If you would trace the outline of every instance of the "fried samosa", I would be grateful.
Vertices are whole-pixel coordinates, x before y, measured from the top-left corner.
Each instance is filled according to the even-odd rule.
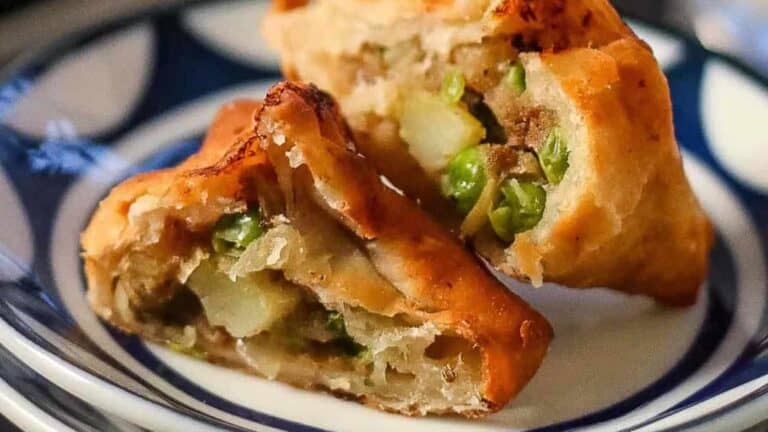
[[[314,83],[337,98],[363,153],[395,185],[471,243],[477,251],[502,272],[539,285],[545,280],[573,287],[608,287],[636,294],[645,294],[671,305],[691,305],[706,274],[712,237],[711,227],[686,180],[674,135],[668,86],[649,47],[628,29],[607,0],[311,0],[276,1],[264,24],[265,35],[280,52],[285,76]]]
[[[89,298],[95,312],[111,325],[192,355],[302,387],[324,389],[381,409],[410,415],[449,414],[477,417],[499,410],[522,388],[540,366],[553,332],[547,320],[495,280],[472,254],[413,203],[384,184],[369,162],[354,151],[354,144],[332,98],[313,87],[283,82],[270,90],[264,102],[240,101],[224,106],[199,152],[177,167],[136,176],[115,187],[99,207],[82,237]]]

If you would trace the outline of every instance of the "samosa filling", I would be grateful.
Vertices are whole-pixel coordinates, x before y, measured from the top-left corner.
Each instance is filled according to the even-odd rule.
[[[569,166],[569,149],[554,111],[534,102],[527,85],[526,71],[521,60],[514,60],[525,48],[513,37],[500,37],[454,47],[447,59],[428,53],[417,40],[401,43],[393,47],[364,48],[368,65],[358,77],[373,83],[379,80],[396,82],[401,91],[398,97],[396,118],[399,125],[399,134],[411,154],[428,173],[440,179],[443,195],[454,201],[458,212],[466,217],[461,232],[470,237],[488,225],[503,242],[512,242],[516,234],[533,229],[542,220],[548,191],[561,182]]]
[[[211,234],[211,253],[207,259],[201,262],[187,280],[186,285],[199,299],[209,325],[225,329],[228,335],[236,339],[245,339],[270,332],[270,339],[289,352],[352,357],[365,354],[366,348],[353,340],[347,333],[343,316],[340,312],[324,308],[314,295],[300,285],[288,281],[283,273],[286,266],[293,265],[304,252],[300,235],[296,230],[284,221],[276,224],[267,222],[257,207],[252,207],[247,212],[223,215],[216,224]]]
[[[463,400],[468,410],[477,403],[480,390],[479,353],[471,344],[438,328],[432,323],[398,313],[366,310],[366,305],[381,310],[396,310],[389,305],[402,295],[377,273],[369,260],[345,231],[332,219],[316,212],[312,214],[311,225],[305,225],[298,214],[291,220],[282,215],[265,216],[255,203],[244,212],[224,215],[207,233],[187,234],[191,241],[186,252],[176,251],[194,264],[186,276],[169,268],[169,278],[154,278],[152,284],[145,275],[131,271],[120,274],[116,288],[116,301],[146,328],[155,328],[154,338],[166,342],[169,347],[184,354],[245,367],[265,376],[304,385],[308,382],[358,395],[375,394],[379,398],[416,405],[426,402],[452,410],[449,400]],[[319,284],[331,291],[360,289],[376,298],[357,297],[359,304],[336,300],[326,292],[322,300],[315,291],[307,287]],[[161,255],[147,250],[143,252],[152,268],[161,268]],[[166,290],[170,292],[150,303],[140,300]],[[169,223],[162,237],[178,237],[172,232],[177,225]],[[137,297],[130,290],[146,292],[145,297]],[[378,286],[383,291],[376,293],[370,286]],[[137,257],[133,254],[125,257],[126,262]]]
[[[520,61],[507,66],[506,73],[497,86],[487,92],[497,100],[506,99],[498,115],[485,100],[484,96],[468,87],[462,72],[458,68],[447,69],[439,93],[426,93],[409,96],[404,100],[400,120],[400,135],[409,145],[409,149],[425,168],[440,175],[443,195],[454,201],[459,212],[467,216],[461,230],[465,235],[472,236],[487,223],[501,240],[512,243],[516,234],[533,229],[541,219],[544,211],[548,186],[558,184],[563,178],[568,167],[568,149],[552,112],[540,107],[532,109],[519,104],[513,105],[526,91],[525,71]]]

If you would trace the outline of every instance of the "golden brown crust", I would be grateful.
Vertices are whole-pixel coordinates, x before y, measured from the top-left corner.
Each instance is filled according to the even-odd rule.
[[[647,294],[666,304],[680,306],[692,304],[707,270],[708,253],[712,242],[712,229],[686,181],[672,128],[671,103],[666,81],[650,52],[635,39],[622,39],[599,49],[572,49],[556,54],[544,54],[540,60],[554,77],[582,117],[587,133],[584,152],[587,159],[577,191],[570,193],[556,220],[542,232],[535,231],[520,236],[510,248],[518,260],[540,262],[547,280],[563,283],[573,287],[608,286],[630,293]],[[587,78],[584,69],[591,71]]]
[[[521,31],[530,35],[526,37],[532,48],[555,51],[578,46],[584,47],[603,45],[612,41],[632,34],[631,30],[626,26],[609,2],[604,0],[540,0],[536,1],[518,0],[502,0],[493,7],[491,15],[496,32],[515,33]]]
[[[249,133],[253,127],[252,113],[262,105],[260,101],[248,99],[238,99],[227,103],[220,108],[213,121],[199,150],[182,163],[177,169],[193,169],[213,165],[223,157],[241,135]]]
[[[129,224],[131,207],[149,195],[152,199],[150,212],[162,209],[168,217],[183,219],[192,232],[209,227],[228,207],[218,204],[222,199],[231,204],[255,199],[247,186],[255,179],[249,173],[263,168],[283,179],[279,170],[289,167],[295,188],[312,187],[317,204],[358,236],[381,274],[395,285],[406,299],[398,310],[453,332],[476,344],[482,354],[483,406],[461,413],[468,416],[480,416],[501,408],[524,386],[540,365],[552,336],[552,329],[544,318],[490,276],[481,263],[411,202],[384,186],[365,160],[354,152],[349,133],[334,101],[314,88],[286,83],[270,91],[263,106],[253,101],[242,101],[224,108],[209,132],[207,140],[199,152],[177,167],[137,176],[116,187],[101,204],[83,235],[83,247],[92,305],[102,318],[127,331],[141,331],[118,315],[112,294],[116,257],[128,252],[147,235],[146,229]],[[197,206],[211,209],[192,221],[186,219],[185,208]],[[288,162],[286,154],[295,146],[302,155],[302,163]],[[241,132],[241,126],[258,124],[258,135],[251,129]],[[285,142],[280,146],[273,140],[279,130]],[[415,414],[424,412],[412,407],[400,412]],[[355,298],[342,299],[354,304]]]
[[[449,234],[409,200],[383,185],[370,165],[346,145],[351,139],[345,135],[345,126],[331,100],[317,89],[292,83],[282,83],[271,91],[259,115],[280,121],[284,135],[292,137],[316,185],[320,183],[330,191],[321,204],[335,213],[339,220],[365,240],[373,262],[385,277],[403,282],[395,285],[411,303],[410,313],[424,316],[446,328],[454,329],[480,347],[484,357],[485,398],[495,410],[501,407],[526,384],[540,364],[552,335],[551,328],[545,319],[499,283]],[[275,145],[267,132],[271,123],[261,122],[262,144],[267,143],[271,161],[285,154],[291,147]]]
[[[666,80],[648,47],[636,38],[623,38],[598,49],[578,48],[542,55],[540,61],[580,114],[587,133],[585,153],[588,160],[580,190],[570,196],[567,211],[562,212],[545,237],[531,243],[525,239],[509,249],[523,259],[540,263],[546,279],[575,287],[607,286],[635,294],[647,294],[668,305],[685,306],[695,302],[699,288],[707,272],[708,256],[713,240],[712,228],[686,180],[674,135],[669,91]]]
[[[333,40],[335,28],[328,28],[330,40],[315,41],[315,45],[304,49],[318,51],[343,52],[366,43],[376,43],[386,40],[404,39],[413,35],[410,31],[401,35],[399,25],[413,21],[423,36],[432,28],[442,25],[451,26],[456,32],[462,24],[478,25],[480,37],[515,35],[516,44],[524,51],[560,50],[575,47],[599,47],[621,38],[634,36],[633,32],[622,20],[608,0],[475,0],[467,1],[445,0],[322,0],[315,2],[282,0],[273,2],[273,8],[265,23],[265,33],[272,43],[282,50],[288,49],[283,43],[289,42],[284,33],[297,31],[287,26],[301,22],[292,20],[291,16],[301,14],[303,8],[327,8],[327,15],[341,14],[346,20],[354,20],[355,34],[351,41]],[[288,52],[283,52],[284,65],[291,71],[294,56]],[[344,25],[341,20],[334,23]]]
[[[556,282],[573,287],[605,286],[634,294],[647,294],[670,306],[693,304],[706,273],[713,232],[685,178],[674,135],[668,86],[647,44],[637,38],[606,0],[495,0],[451,1],[319,0],[310,4],[274,11],[264,22],[265,35],[279,50],[292,77],[314,82],[337,98],[349,120],[361,152],[371,159],[379,170],[448,226],[453,227],[433,178],[410,167],[415,161],[401,154],[408,148],[398,135],[397,112],[380,108],[378,102],[398,105],[381,95],[407,93],[421,86],[435,92],[434,80],[402,67],[370,75],[370,46],[382,46],[392,56],[402,51],[403,41],[416,40],[430,62],[410,60],[417,72],[439,63],[461,67],[455,56],[460,48],[484,46],[497,65],[521,55],[528,73],[550,77],[539,103],[546,107],[555,100],[566,108],[560,109],[561,118],[576,119],[571,126],[584,131],[572,150],[582,161],[569,169],[577,185],[569,185],[568,175],[559,189],[568,189],[563,198],[552,201],[539,228],[519,236],[509,248],[492,237],[476,240],[476,248],[500,270],[524,280]],[[313,21],[322,22],[329,37],[305,44],[305,32],[292,32],[295,27],[311,29]],[[491,44],[509,40],[513,46],[495,53]],[[361,104],[359,94],[378,101],[367,105]],[[490,69],[480,68],[481,76]]]
[[[260,102],[252,100],[237,100],[226,105],[220,110],[199,151],[175,167],[138,174],[114,187],[106,198],[100,202],[88,225],[81,235],[86,277],[89,286],[88,295],[92,308],[104,319],[125,331],[137,332],[138,328],[115,313],[113,292],[114,286],[114,272],[120,257],[131,249],[132,245],[142,241],[142,228],[129,224],[131,206],[143,197],[152,197],[157,200],[152,204],[157,207],[204,201],[201,194],[205,189],[236,200],[239,187],[230,175],[209,175],[213,168],[201,168],[213,165],[223,157],[241,132],[251,130],[252,112],[260,106]],[[200,224],[208,223],[220,215],[213,213],[196,222]]]
[[[588,269],[593,268],[603,269],[600,282],[632,292],[646,293],[672,305],[688,305],[695,302],[698,289],[706,275],[709,250],[713,239],[712,228],[695,198],[682,170],[682,162],[674,137],[671,102],[667,83],[651,53],[635,40],[625,39],[609,44],[601,50],[615,65],[619,80],[610,84],[613,103],[603,103],[601,98],[578,97],[590,91],[584,86],[594,88],[594,80],[584,80],[585,68],[568,78],[568,70],[578,69],[582,62],[595,54],[576,51],[558,57],[552,56],[543,58],[550,70],[561,77],[565,90],[578,104],[592,130],[602,131],[601,135],[594,135],[591,139],[612,142],[610,154],[607,148],[593,150],[595,177],[593,195],[611,205],[621,217],[621,234],[601,244],[601,248],[622,257],[623,263],[597,252],[584,253],[579,257],[560,255],[550,267],[564,269],[556,278],[572,281],[581,286],[589,286],[597,282]],[[579,234],[567,227],[586,226],[589,220],[564,221],[559,241],[565,244]],[[577,262],[570,271],[564,261]],[[637,179],[646,179],[640,185]],[[605,208],[604,202],[596,205]],[[626,139],[628,133],[634,138]]]
[[[213,165],[221,159],[230,148],[233,142],[244,132],[249,132],[251,128],[252,114],[260,105],[259,101],[242,99],[231,102],[221,108],[213,122],[199,151],[176,167],[139,174],[117,185],[100,204],[87,228],[82,232],[81,243],[87,255],[103,256],[106,249],[116,247],[121,240],[131,236],[125,232],[129,207],[138,198],[143,195],[163,196],[169,192],[176,177],[182,172]]]
[[[576,46],[601,45],[631,33],[609,2],[605,0],[476,0],[467,1],[447,0],[321,0],[360,18],[362,24],[376,23],[384,25],[406,20],[433,17],[446,22],[464,22],[481,20],[489,33],[539,33],[539,46],[544,49]],[[273,13],[286,13],[312,4],[308,0],[273,0]]]

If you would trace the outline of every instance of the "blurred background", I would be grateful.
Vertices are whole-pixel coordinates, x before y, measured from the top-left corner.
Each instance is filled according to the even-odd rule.
[[[696,37],[708,48],[732,54],[768,75],[768,0],[612,0],[618,9],[625,14],[674,28]],[[185,1],[183,0],[0,0],[0,66],[19,52],[97,21],[152,7],[162,7]]]

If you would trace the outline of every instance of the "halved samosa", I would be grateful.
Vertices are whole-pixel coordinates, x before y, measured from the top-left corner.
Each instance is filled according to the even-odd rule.
[[[574,287],[610,287],[630,293],[648,294],[669,305],[691,304],[705,275],[712,238],[710,225],[685,178],[673,131],[668,85],[648,46],[634,35],[606,0],[470,0],[466,1],[390,0],[277,1],[264,26],[266,36],[281,53],[285,75],[316,84],[337,98],[362,152],[400,189],[471,242],[477,251],[503,272],[535,283],[550,281]]]
[[[412,415],[454,413],[474,418],[501,409],[532,377],[545,355],[553,331],[545,319],[491,276],[451,235],[408,200],[383,184],[375,170],[354,149],[352,140],[333,100],[314,88],[284,82],[270,90],[263,104],[244,100],[224,106],[199,153],[175,168],[139,175],[117,186],[100,205],[82,238],[91,305],[101,318],[123,330],[220,363],[307,388],[322,388],[379,408]]]

